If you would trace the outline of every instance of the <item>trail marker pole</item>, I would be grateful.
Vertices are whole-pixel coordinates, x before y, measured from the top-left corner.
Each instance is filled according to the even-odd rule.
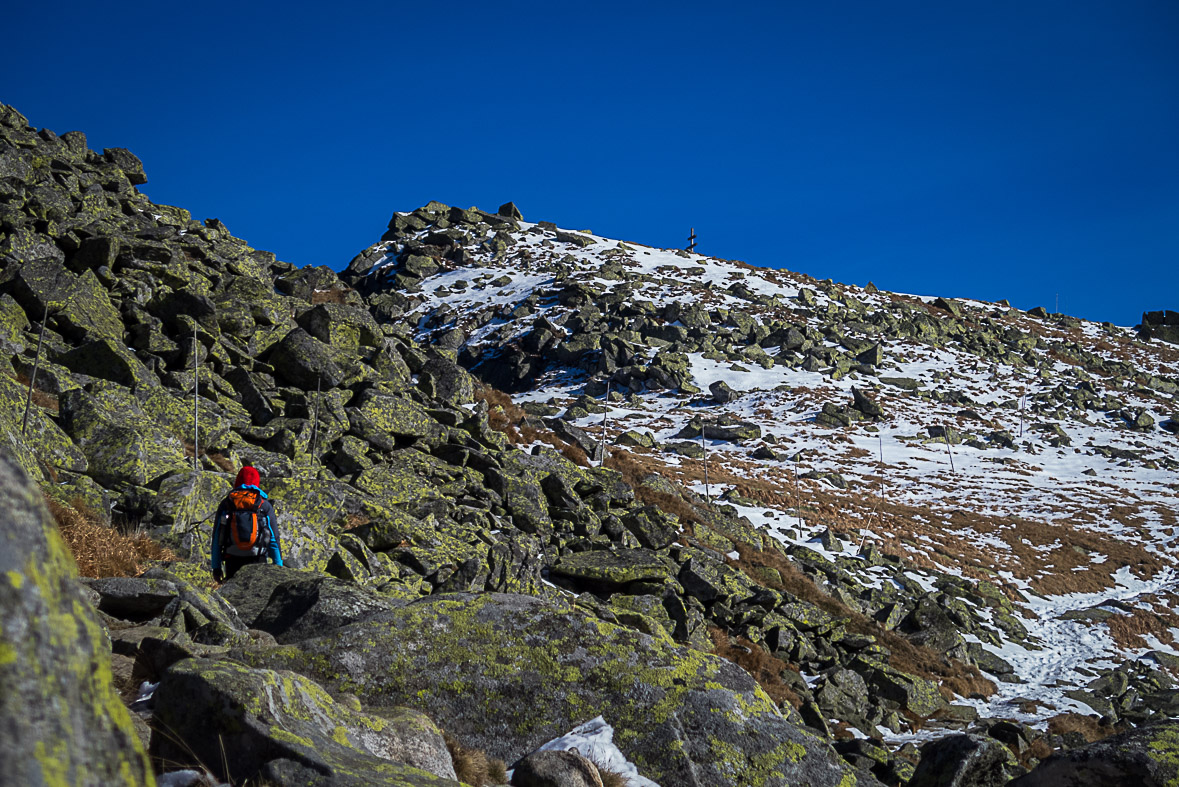
[[[702,418],[701,427],[701,443],[703,451],[703,464],[706,501],[711,508],[711,501],[708,474],[708,452],[706,440],[706,425]]]
[[[1019,437],[1022,438],[1024,433],[1024,410],[1026,399],[1026,384],[1021,392],[1020,403],[1020,422]]]
[[[952,451],[950,445],[950,436],[949,427],[943,423],[943,434],[946,445],[952,472],[957,473],[954,464]]]
[[[599,467],[604,466],[606,441],[608,422],[610,396],[612,389],[612,378],[607,383],[607,387],[600,440],[599,451]]]
[[[22,423],[21,433],[23,438],[27,430],[28,419],[30,411],[32,394],[35,387],[37,374],[42,353],[43,341],[48,316],[49,306],[49,301],[46,299],[43,318],[39,333],[39,337],[34,364],[27,394]]]
[[[693,226],[690,230],[690,234],[688,240],[688,244],[685,250],[692,254],[696,248],[696,235]]]
[[[313,427],[310,456],[311,462],[313,467],[316,457],[316,453],[318,437],[319,409],[320,411],[321,393],[322,378],[320,375],[317,379],[317,385],[316,398],[313,419]]]
[[[198,327],[194,320],[194,351],[193,355],[194,361],[194,397],[193,401],[194,411],[193,470],[194,474],[198,471],[199,453],[199,348]]]
[[[798,518],[799,532],[799,538],[803,536],[804,524],[801,503],[801,494],[798,479],[798,464],[800,460],[800,452],[796,452],[795,459],[793,466],[793,478],[796,503],[796,513]]]

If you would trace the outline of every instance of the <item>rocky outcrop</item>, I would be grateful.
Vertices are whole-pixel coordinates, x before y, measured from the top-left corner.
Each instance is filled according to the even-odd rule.
[[[330,636],[302,641],[297,649],[240,653],[251,664],[306,674],[330,689],[358,693],[375,707],[406,704],[426,710],[444,727],[463,740],[510,761],[590,717],[606,713],[616,729],[615,743],[651,780],[671,784],[700,782],[715,785],[838,785],[847,773],[828,745],[785,718],[747,673],[726,661],[602,621],[564,601],[496,594],[433,596],[342,629]]]
[[[144,751],[132,725],[130,716],[113,687],[110,654],[101,626],[77,578],[76,570],[36,486],[5,451],[0,454],[0,663],[0,782],[7,784],[141,785],[155,782]]]

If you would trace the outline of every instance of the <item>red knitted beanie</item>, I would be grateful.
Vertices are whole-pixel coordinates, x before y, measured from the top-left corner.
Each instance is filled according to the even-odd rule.
[[[248,465],[242,467],[235,479],[235,486],[242,486],[246,485],[255,486],[259,486],[261,478],[259,473],[256,468]]]

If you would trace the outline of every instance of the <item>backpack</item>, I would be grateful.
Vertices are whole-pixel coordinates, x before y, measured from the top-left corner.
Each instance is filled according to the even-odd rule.
[[[257,546],[265,546],[269,534],[260,528],[258,512],[264,498],[257,489],[239,488],[230,492],[229,497],[232,506],[229,516],[228,529],[233,546],[244,552],[252,552]]]

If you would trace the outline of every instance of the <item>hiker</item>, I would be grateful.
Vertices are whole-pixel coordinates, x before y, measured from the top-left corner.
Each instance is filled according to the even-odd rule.
[[[268,555],[275,565],[283,565],[280,542],[275,525],[274,509],[266,494],[260,487],[260,474],[256,468],[245,464],[235,478],[234,488],[219,506],[214,519],[211,553],[211,565],[214,577],[219,583],[233,576],[244,564],[265,562]]]

